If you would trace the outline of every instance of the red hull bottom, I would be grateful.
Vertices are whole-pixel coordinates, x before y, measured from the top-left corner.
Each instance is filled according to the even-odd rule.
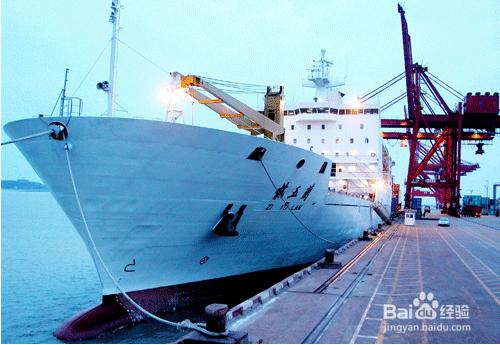
[[[240,275],[172,286],[130,292],[129,296],[137,303],[147,310],[154,314],[171,311],[188,306],[203,306],[210,303],[223,303],[231,306],[235,305],[299,270],[307,265],[300,265],[291,267],[251,273]],[[132,326],[146,318],[143,314],[130,304],[122,294],[104,295],[101,304],[74,316],[57,329],[53,334],[59,339],[67,341],[76,341],[95,338],[104,333],[120,328]],[[200,316],[203,309],[200,307]]]

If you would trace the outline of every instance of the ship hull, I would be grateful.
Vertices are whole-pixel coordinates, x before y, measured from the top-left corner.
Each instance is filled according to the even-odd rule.
[[[132,299],[148,311],[156,315],[165,315],[166,312],[179,311],[183,314],[182,308],[189,307],[189,315],[203,315],[205,305],[216,302],[226,304],[231,307],[259,293],[278,281],[288,277],[305,266],[303,265],[289,267],[209,280],[131,292],[129,294]],[[65,341],[77,341],[95,338],[105,332],[112,331],[120,328],[133,326],[147,317],[139,311],[121,294],[103,296],[101,304],[84,311],[65,321],[53,334],[58,338]],[[171,319],[174,314],[167,314],[166,318]]]
[[[69,172],[64,142],[42,137],[16,144],[54,196],[81,236],[94,260],[103,287],[102,296],[116,295],[118,290],[103,268],[104,263],[125,291],[130,292],[172,287],[306,264],[320,258],[325,248],[340,245],[372,226],[372,212],[368,201],[328,192],[330,161],[323,156],[278,142],[219,130],[154,121],[116,118],[73,117],[67,126],[70,158],[75,183],[88,225],[96,246],[90,241],[79,211]],[[229,204],[233,213],[246,206],[236,228],[239,236],[220,236],[212,230]],[[8,123],[4,128],[12,139],[47,130],[47,124],[36,118]],[[267,149],[261,160],[248,159],[258,146]],[[68,122],[68,118],[51,118],[50,121]],[[96,249],[100,253],[103,263],[96,256]],[[326,161],[328,169],[320,171]]]

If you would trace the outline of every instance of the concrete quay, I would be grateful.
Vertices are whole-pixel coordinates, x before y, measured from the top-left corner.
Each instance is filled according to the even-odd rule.
[[[344,264],[340,269],[322,268],[316,263],[256,296],[231,309],[227,315],[228,327],[231,331],[248,334],[248,341],[255,343],[500,343],[500,218],[490,216],[479,218],[450,218],[451,227],[438,227],[436,214],[428,219],[418,220],[413,227],[398,223],[388,227],[370,241],[356,241],[341,249],[335,257]]]

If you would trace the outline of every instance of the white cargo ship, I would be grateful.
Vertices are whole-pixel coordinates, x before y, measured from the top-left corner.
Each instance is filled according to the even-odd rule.
[[[70,319],[55,334],[61,339],[75,340],[93,337],[104,331],[133,323],[142,317],[119,292],[116,282],[140,305],[151,312],[156,313],[195,303],[214,295],[222,298],[235,286],[252,284],[262,276],[270,276],[283,269],[308,264],[321,258],[325,249],[341,245],[382,221],[372,210],[382,205],[389,210],[391,162],[379,136],[380,118],[377,105],[344,104],[340,93],[329,79],[329,63],[323,55],[306,82],[317,90],[315,100],[292,107],[283,107],[283,91],[266,93],[266,109],[260,113],[224,94],[201,78],[173,73],[173,77],[187,93],[253,135],[248,135],[170,122],[114,117],[114,71],[104,87],[109,95],[108,116],[72,116],[71,98],[61,98],[61,116],[23,119],[6,124],[4,129],[12,139],[31,137],[15,144],[49,189],[80,235],[94,260],[102,285],[103,303]],[[118,8],[114,7],[112,16],[116,41]],[[55,128],[48,136],[32,136]],[[206,92],[216,96],[208,99]]]

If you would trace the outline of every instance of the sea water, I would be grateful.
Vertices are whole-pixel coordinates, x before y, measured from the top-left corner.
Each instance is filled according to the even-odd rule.
[[[51,334],[67,319],[84,310],[101,303],[101,286],[91,258],[78,234],[51,194],[47,192],[28,192],[8,190],[3,189],[2,194],[1,227],[1,241],[1,343],[62,343]],[[88,343],[166,343],[174,341],[183,334],[153,320],[149,320],[132,327],[106,334]],[[188,311],[181,314],[177,313],[165,316],[177,322],[191,316]]]

